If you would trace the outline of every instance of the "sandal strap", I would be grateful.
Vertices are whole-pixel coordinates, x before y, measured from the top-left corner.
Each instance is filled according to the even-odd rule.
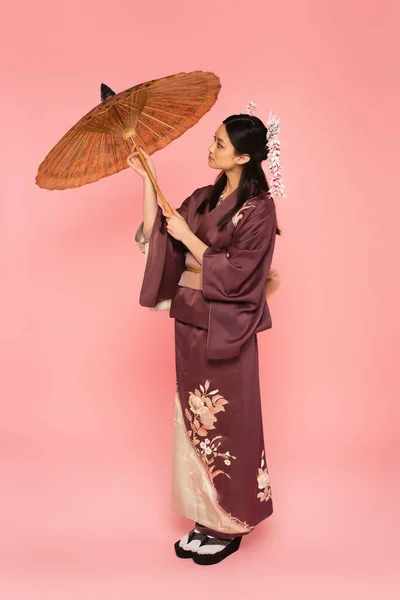
[[[212,537],[207,537],[202,541],[201,546],[206,545],[220,545],[227,546],[231,541],[232,543],[233,539],[224,539]]]
[[[188,542],[186,543],[189,543],[194,540],[202,540],[207,537],[206,535],[200,532],[199,533],[192,530],[188,535]]]

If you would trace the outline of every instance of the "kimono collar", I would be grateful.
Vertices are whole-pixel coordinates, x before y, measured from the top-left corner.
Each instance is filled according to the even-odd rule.
[[[237,188],[227,196],[210,212],[214,215],[224,214],[236,205],[238,197],[238,188]],[[254,183],[251,184],[249,199],[256,197],[255,191],[255,187]]]
[[[238,196],[238,188],[237,188],[223,199],[213,210],[209,211],[209,214],[216,216],[225,214],[225,213],[236,205]]]

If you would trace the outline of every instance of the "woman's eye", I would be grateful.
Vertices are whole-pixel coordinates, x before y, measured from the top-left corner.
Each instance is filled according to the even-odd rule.
[[[222,145],[218,143],[217,146],[218,147],[222,147]]]

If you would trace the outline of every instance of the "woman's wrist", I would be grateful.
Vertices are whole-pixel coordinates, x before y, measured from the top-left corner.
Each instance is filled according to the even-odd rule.
[[[157,194],[155,189],[150,179],[148,178],[144,178],[143,181],[143,196],[144,200],[146,203],[149,201],[153,204],[157,205]]]
[[[148,175],[147,174],[144,178],[143,176],[143,183],[145,187],[149,187],[154,189],[153,183]],[[156,176],[155,179],[156,181]]]
[[[189,243],[190,245],[193,240],[193,236],[195,235],[191,230],[187,230],[189,231],[186,231],[184,236],[182,240],[181,241],[184,245],[188,247]]]
[[[181,241],[188,249],[193,255],[201,265],[204,253],[209,247],[201,240],[190,230],[188,230]]]

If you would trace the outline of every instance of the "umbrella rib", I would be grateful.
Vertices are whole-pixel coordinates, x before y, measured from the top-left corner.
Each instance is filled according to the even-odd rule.
[[[158,123],[167,127],[169,127],[172,129],[176,129],[173,126],[150,115],[142,111],[141,115],[140,116],[144,115],[145,116],[156,121]],[[143,121],[139,119],[140,123],[143,123],[144,125]],[[147,127],[149,127],[148,125]]]
[[[133,147],[130,147],[127,139],[122,138],[121,141],[122,141],[124,146],[127,153],[133,153],[131,152],[135,150],[134,149],[136,145],[136,141],[134,140],[133,139],[132,146]],[[138,135],[137,137],[139,137]]]
[[[112,135],[110,137],[111,149],[114,161],[114,167],[115,173],[118,173],[118,169],[119,159],[115,143],[115,137],[116,136]],[[116,107],[115,111],[119,119],[121,116]],[[117,135],[120,132],[116,130]],[[111,121],[111,117],[109,120]],[[112,126],[112,121],[111,124]]]
[[[96,137],[94,133],[93,138],[93,140],[91,144],[89,152],[87,154],[84,168],[83,169],[82,174],[79,181],[79,185],[78,188],[81,184],[82,178],[84,177],[88,163],[90,155],[92,151],[94,145],[96,141]]]
[[[180,98],[166,98],[161,97],[157,98],[149,98],[145,105],[144,109],[150,109],[165,112],[170,115],[170,111],[166,111],[165,108],[161,108],[152,105],[154,102],[158,104],[165,105],[165,99],[168,99],[169,104],[175,105],[179,107],[183,104],[191,107],[196,104],[192,101],[186,102]],[[119,108],[123,107],[129,115],[132,110],[132,105],[122,101],[118,105]],[[194,99],[198,100],[198,96],[194,97]]]
[[[193,100],[197,100],[199,103],[199,97],[197,93],[197,95],[189,96],[185,94],[185,99],[179,97],[173,96],[159,96],[155,97],[153,96],[149,97],[147,103],[146,101],[145,107],[151,107],[151,102],[160,102],[162,105],[166,101],[172,104],[185,105],[192,106],[196,104]],[[128,111],[132,109],[132,104],[121,100],[118,104],[119,107],[124,106]]]
[[[78,152],[75,160],[71,169],[70,170],[69,174],[67,176],[67,181],[69,181],[71,177],[77,163],[82,153],[82,151],[85,147],[85,141],[83,137],[82,136],[81,141],[77,149]],[[62,173],[64,172],[63,170]]]
[[[139,118],[139,123],[143,126],[145,127],[155,135],[161,140],[164,141],[164,138],[159,134],[155,131],[149,126],[141,120]],[[170,127],[175,131],[177,130],[173,127],[168,125],[168,127]]]
[[[102,154],[104,139],[104,135],[101,135],[100,142],[100,146],[98,154],[97,164],[96,171],[96,175],[99,179],[98,175],[98,173],[100,162],[101,157],[102,159]]]
[[[57,157],[52,160],[52,172],[54,172],[54,169],[57,168],[60,163],[67,163],[74,155],[77,150],[83,142],[83,140],[79,141],[79,136],[77,137],[76,146],[70,144],[66,149],[65,154],[59,153]],[[53,175],[56,179],[60,179],[67,168],[65,168],[58,172],[60,173],[57,176]],[[68,137],[64,140],[69,143]]]
[[[136,139],[137,137],[141,144],[141,147],[145,147],[147,152],[148,149],[148,146],[143,139],[137,132],[136,134]]]
[[[151,106],[148,104],[147,103],[145,109],[150,109],[158,112],[162,112],[168,115],[177,116],[184,116],[182,115],[177,114],[179,113],[164,110],[156,107]],[[146,114],[148,113],[144,113],[142,110],[142,114]],[[185,118],[187,117],[182,117]]]
[[[114,160],[115,168],[117,168],[116,166],[118,162],[118,160],[115,145],[114,136],[111,136],[111,140],[112,152]]]
[[[159,101],[164,101],[166,100],[174,102],[179,102],[179,104],[183,103],[188,103],[193,104],[192,99],[199,101],[199,94],[195,92],[191,95],[185,92],[184,98],[175,95],[153,94],[149,97],[149,102],[154,100]],[[207,94],[202,97],[203,102],[207,97]]]
[[[63,137],[53,149],[49,152],[48,157],[49,162],[50,160],[50,165],[57,161],[63,153],[67,153],[68,149],[72,150],[72,146],[71,142],[75,137],[79,138],[79,132],[73,129],[68,132]]]
[[[166,114],[178,117],[182,119],[188,120],[192,115],[188,116],[179,115],[179,112],[177,113],[166,111],[151,105],[150,103],[145,104],[145,109],[150,109],[156,111],[163,112]],[[170,127],[174,130],[174,127],[163,121],[159,120],[155,117],[149,114],[142,111],[141,113],[150,118],[160,123],[165,126]],[[118,107],[124,107],[127,111],[132,110],[132,103],[120,102]],[[176,103],[178,106],[182,104],[182,100],[177,98]],[[188,102],[187,104],[188,108],[193,106],[193,102]],[[160,100],[157,99],[156,102],[159,101],[163,102],[162,99]]]
[[[157,112],[161,112],[167,114],[165,115],[170,115],[179,117],[183,117],[186,118],[182,113],[174,112],[176,111],[171,112],[170,110],[165,110],[156,106],[151,106],[150,104],[146,104],[145,110],[153,110]]]

